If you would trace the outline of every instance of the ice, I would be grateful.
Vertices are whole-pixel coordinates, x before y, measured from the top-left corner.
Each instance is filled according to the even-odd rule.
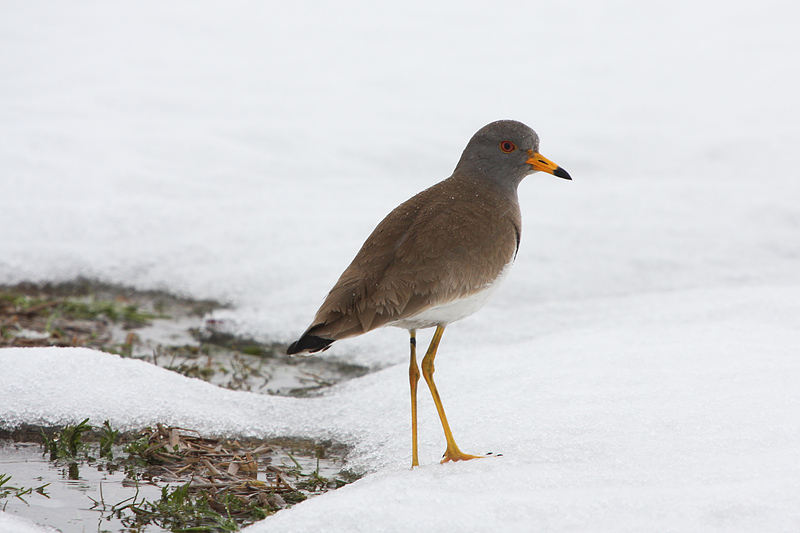
[[[506,282],[479,313],[446,329],[435,376],[457,441],[466,453],[502,453],[503,457],[438,466],[444,446],[441,429],[426,391],[420,396],[420,468],[411,472],[406,332],[391,328],[333,345],[330,353],[382,370],[334,387],[319,399],[278,398],[224,390],[135,361],[81,349],[2,349],[2,425],[110,420],[128,429],[159,421],[215,433],[333,438],[353,446],[348,465],[368,475],[350,486],[310,500],[253,526],[251,531],[530,531],[790,531],[799,529],[800,345],[800,188],[795,167],[800,134],[798,4],[790,2],[561,3],[512,5],[414,0],[381,7],[362,1],[287,4],[190,2],[122,4],[6,5],[0,18],[0,117],[0,283],[86,277],[232,302],[233,308],[215,315],[234,331],[262,339],[292,341],[306,328],[318,305],[374,226],[391,208],[449,173],[471,134],[500,117],[524,121],[540,133],[542,153],[571,172],[573,183],[536,174],[519,188],[524,225],[520,252]],[[15,519],[0,512],[0,530],[9,526]]]

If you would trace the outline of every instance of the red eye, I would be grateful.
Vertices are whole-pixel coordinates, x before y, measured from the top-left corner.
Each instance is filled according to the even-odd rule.
[[[502,151],[506,153],[510,153],[517,149],[516,145],[512,142],[507,140],[500,142],[500,147]]]

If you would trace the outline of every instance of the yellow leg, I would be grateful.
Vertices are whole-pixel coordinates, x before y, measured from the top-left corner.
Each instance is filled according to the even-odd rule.
[[[416,329],[409,330],[410,338],[410,359],[409,376],[411,396],[411,413],[412,435],[412,467],[419,466],[418,453],[417,413],[417,385],[420,377],[420,373],[416,359]]]
[[[422,374],[426,381],[430,390],[442,424],[447,444],[447,448],[443,456],[442,463],[450,461],[468,460],[481,457],[463,453],[459,449],[455,442],[447,420],[441,400],[433,379],[434,367],[434,361],[438,347],[440,341],[444,331],[444,326],[437,326],[437,327],[427,352],[421,363],[422,369]]]

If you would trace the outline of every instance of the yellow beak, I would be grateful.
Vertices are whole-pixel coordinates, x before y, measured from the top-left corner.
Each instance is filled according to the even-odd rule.
[[[531,149],[528,152],[530,156],[526,162],[532,166],[534,170],[545,172],[564,179],[571,180],[571,176],[562,168],[545,157],[538,153],[533,153]]]

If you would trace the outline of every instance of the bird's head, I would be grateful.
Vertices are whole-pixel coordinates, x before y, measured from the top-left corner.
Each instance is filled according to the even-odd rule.
[[[503,184],[516,187],[525,176],[538,171],[542,171],[564,179],[571,180],[570,175],[563,169],[539,153],[539,138],[535,131],[524,124],[511,120],[501,120],[489,124],[480,129],[470,140],[463,153],[454,173],[456,175],[463,173],[471,175],[479,175],[489,179],[496,180]]]

